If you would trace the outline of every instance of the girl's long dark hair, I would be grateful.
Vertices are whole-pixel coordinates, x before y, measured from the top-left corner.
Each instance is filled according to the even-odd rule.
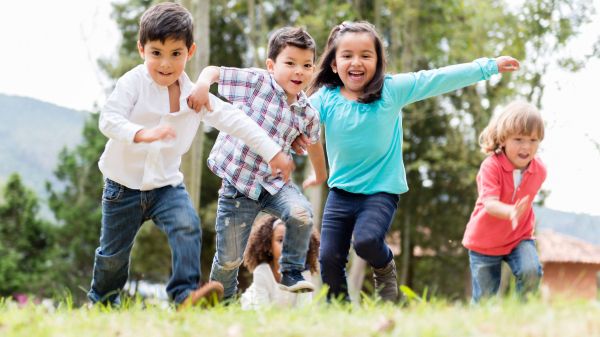
[[[367,21],[351,22],[346,21],[341,24],[334,27],[330,32],[325,50],[318,63],[317,72],[308,90],[308,94],[310,95],[317,91],[321,86],[334,87],[344,85],[338,74],[333,72],[331,65],[335,58],[340,37],[346,33],[367,33],[371,35],[373,39],[377,56],[376,70],[374,76],[370,82],[366,84],[363,95],[358,98],[358,102],[365,103],[370,103],[377,100],[381,97],[385,75],[385,67],[386,63],[384,50],[382,41],[373,25]]]

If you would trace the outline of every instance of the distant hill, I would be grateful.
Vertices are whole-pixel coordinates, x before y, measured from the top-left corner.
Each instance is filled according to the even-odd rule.
[[[545,229],[550,229],[556,232],[572,236],[587,242],[600,246],[600,216],[593,216],[585,214],[579,214],[554,210],[543,207],[534,207],[534,211],[536,216],[536,223],[537,231]]]
[[[45,181],[49,180],[56,183],[53,172],[58,162],[58,154],[65,146],[72,148],[81,143],[83,126],[88,113],[62,107],[49,103],[30,98],[4,95],[0,93],[0,183],[5,181],[11,173],[18,172],[27,186],[33,189],[40,198],[45,198]]]

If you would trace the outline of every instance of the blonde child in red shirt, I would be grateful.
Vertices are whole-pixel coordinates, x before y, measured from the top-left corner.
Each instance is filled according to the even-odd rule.
[[[546,167],[536,155],[539,144],[544,136],[544,126],[541,115],[536,107],[526,102],[515,101],[508,105],[497,118],[493,119],[480,135],[479,141],[482,151],[490,155],[482,162],[477,178],[478,197],[475,208],[467,225],[462,243],[469,250],[470,266],[472,277],[472,301],[476,303],[482,298],[495,295],[499,288],[501,277],[501,261],[507,262],[516,278],[517,292],[521,294],[536,290],[542,275],[542,268],[539,261],[533,237],[535,217],[532,208],[532,202],[546,177]]]

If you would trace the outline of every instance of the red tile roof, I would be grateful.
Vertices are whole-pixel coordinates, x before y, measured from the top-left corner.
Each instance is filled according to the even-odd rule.
[[[538,248],[541,262],[560,262],[581,263],[600,264],[600,247],[571,236],[561,234],[551,230],[541,230],[536,236]]]

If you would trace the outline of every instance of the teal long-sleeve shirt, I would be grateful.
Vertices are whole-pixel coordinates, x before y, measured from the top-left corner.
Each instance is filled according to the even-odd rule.
[[[328,182],[329,187],[335,187],[352,193],[371,194],[382,192],[401,194],[408,191],[405,169],[402,156],[403,133],[402,128],[402,108],[411,103],[462,88],[482,80],[486,80],[499,71],[495,59],[482,58],[469,63],[454,65],[432,70],[392,75],[386,75],[380,100],[366,104],[346,99],[340,92],[340,87],[323,87],[310,97],[312,105],[319,111],[321,120],[325,128],[326,147],[330,172]]]

